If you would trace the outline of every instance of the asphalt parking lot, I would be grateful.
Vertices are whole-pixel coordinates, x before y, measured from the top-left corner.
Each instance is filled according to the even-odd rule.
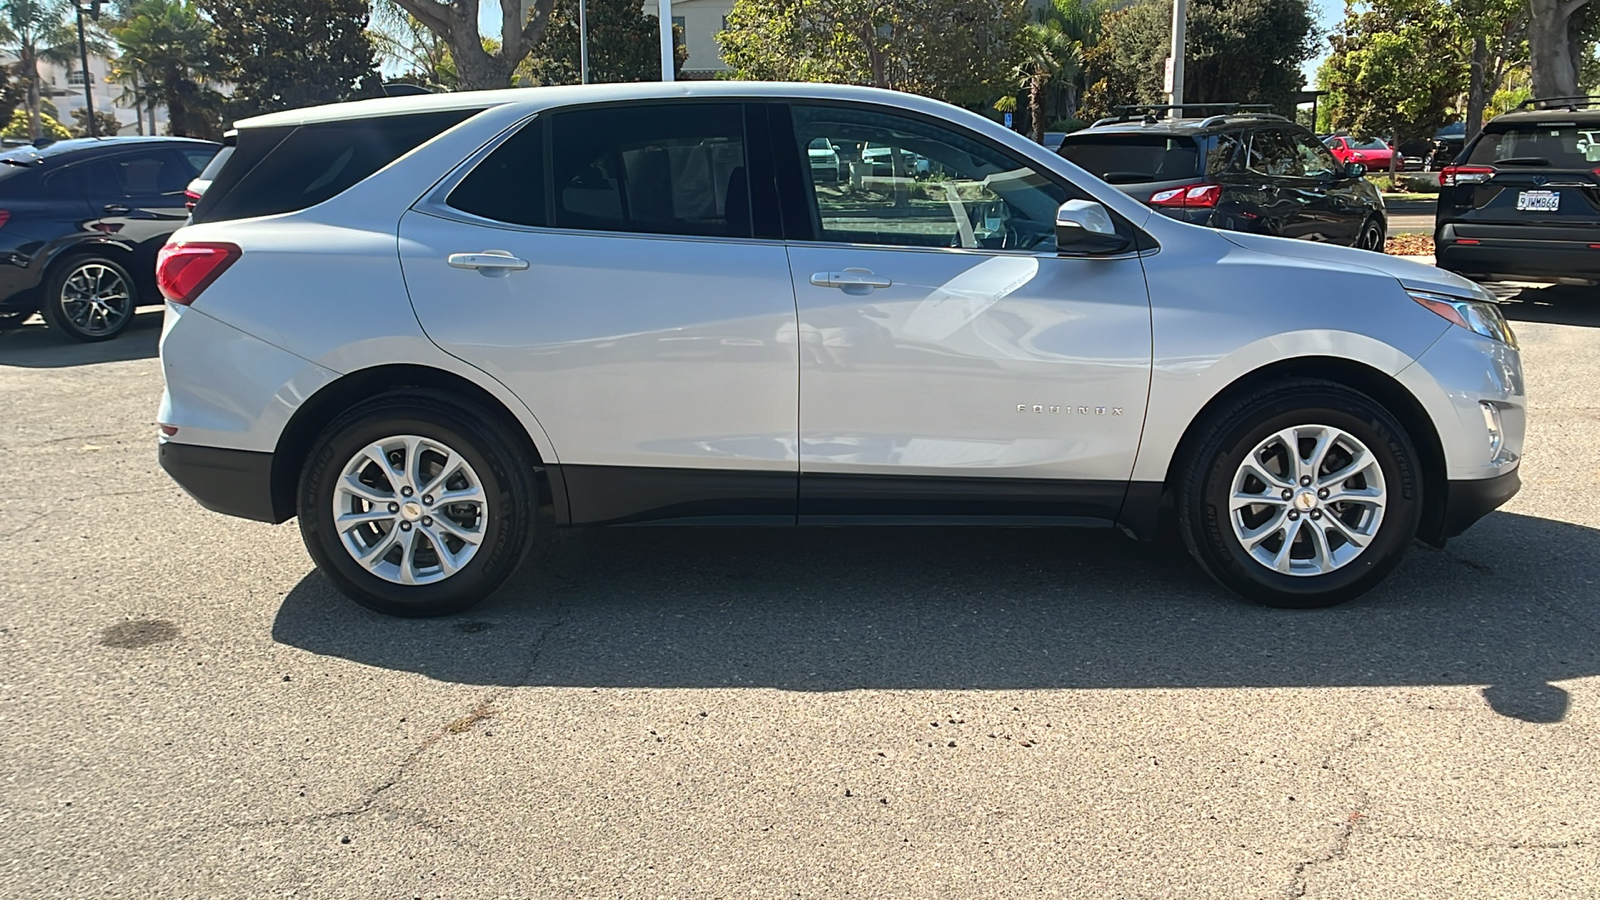
[[[1440,552],[1419,546],[1379,591],[1332,611],[1288,612],[1251,608],[1212,585],[1174,548],[1093,532],[963,529],[637,529],[570,533],[550,542],[501,594],[465,616],[419,622],[381,618],[341,599],[311,567],[295,528],[235,521],[201,510],[157,469],[154,448],[159,314],[145,313],[123,339],[93,347],[69,343],[36,324],[0,336],[0,447],[7,462],[0,514],[0,893],[35,898],[885,897],[1547,898],[1600,896],[1600,470],[1600,292],[1553,288],[1511,295],[1533,406],[1521,495]]]

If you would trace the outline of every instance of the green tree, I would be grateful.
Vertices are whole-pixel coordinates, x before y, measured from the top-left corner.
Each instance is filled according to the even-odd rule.
[[[738,78],[867,84],[931,96],[964,106],[988,106],[997,94],[1008,92],[1017,60],[1014,38],[1028,20],[1026,0],[998,0],[992,3],[974,3],[969,0],[738,0],[727,17],[727,28],[718,35],[724,58]]]
[[[1188,11],[1184,101],[1192,103],[1223,102],[1266,103],[1287,113],[1303,83],[1299,67],[1312,56],[1314,23],[1306,0],[1193,0]],[[1105,15],[1101,39],[1085,60],[1091,85],[1087,105],[1102,113],[1121,103],[1164,103],[1163,62],[1170,52],[1171,0],[1147,0]]]
[[[37,124],[31,111],[25,108],[19,108],[14,110],[4,129],[0,131],[0,137],[18,139],[38,140],[42,137],[58,140],[72,137],[71,132],[52,117],[42,113],[38,114]],[[34,133],[35,128],[39,129],[38,134]]]
[[[516,69],[542,40],[549,22],[553,0],[528,0],[526,13],[523,0],[500,0],[500,35],[492,45],[482,39],[478,23],[479,3],[474,0],[393,0],[407,13],[442,40],[448,47],[456,68],[461,90],[474,90],[510,87]]]
[[[144,80],[146,101],[166,106],[169,131],[172,135],[219,137],[218,96],[204,83],[215,73],[216,51],[213,25],[199,15],[197,8],[187,0],[138,0],[124,5],[120,16],[107,27],[121,50],[113,76],[120,79],[134,72]]]
[[[1047,97],[1046,114],[1069,119],[1077,118],[1080,100],[1086,86],[1083,56],[1100,41],[1102,17],[1112,8],[1112,0],[1052,0],[1051,4],[1039,11],[1039,22],[1057,29],[1067,39],[1077,44],[1078,58],[1076,66],[1068,66],[1057,72],[1051,83],[1052,96]]]
[[[235,86],[228,108],[232,114],[242,116],[342,101],[356,97],[381,95],[381,81],[377,73],[375,48],[367,27],[372,13],[368,0],[200,0],[217,27],[219,75]]]
[[[1082,46],[1065,34],[1057,21],[1045,20],[1026,25],[1017,35],[1016,41],[1021,57],[1015,72],[1027,92],[1030,134],[1034,141],[1042,142],[1045,129],[1045,97],[1050,84],[1057,78],[1073,79],[1082,69]]]
[[[16,71],[24,84],[25,94],[24,104],[31,124],[29,136],[35,139],[48,132],[42,120],[39,63],[45,61],[70,67],[76,58],[77,44],[75,27],[67,22],[71,5],[65,0],[3,0],[0,4],[0,41],[17,58]]]
[[[586,18],[589,34],[589,82],[596,83],[654,81],[660,79],[659,18],[644,14],[638,0],[588,0]],[[581,82],[577,0],[558,0],[552,8],[545,36],[519,70],[534,84],[575,84]],[[681,41],[677,46],[676,70],[681,70],[688,50]]]
[[[1460,17],[1470,47],[1466,61],[1467,77],[1465,123],[1467,140],[1473,138],[1481,129],[1486,108],[1513,69],[1526,65],[1528,60],[1527,30],[1528,16],[1526,0],[1453,0],[1449,7]]]
[[[1364,10],[1353,7],[1330,40],[1333,51],[1317,74],[1320,83],[1329,93],[1325,100],[1332,126],[1366,136],[1394,137],[1397,141],[1428,136],[1449,118],[1451,106],[1467,87],[1466,60],[1471,39],[1457,11],[1433,0],[1388,0]]]
[[[377,55],[402,67],[402,72],[395,80],[415,84],[433,89],[454,90],[459,87],[459,76],[447,43],[413,16],[403,11],[391,1],[375,4],[374,26],[368,30]]]

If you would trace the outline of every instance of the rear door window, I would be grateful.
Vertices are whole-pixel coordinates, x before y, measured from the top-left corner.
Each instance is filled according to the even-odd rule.
[[[236,149],[194,210],[195,223],[279,214],[308,208],[338,195],[425,142],[480,111],[476,108],[365,119],[334,121],[293,127],[241,129]]]
[[[1474,145],[1467,160],[1469,164],[1503,167],[1526,167],[1568,169],[1593,169],[1600,160],[1600,143],[1594,139],[1600,136],[1591,128],[1580,129],[1576,123],[1553,121],[1545,123],[1514,123],[1491,126]]]
[[[1200,172],[1200,156],[1198,144],[1192,136],[1129,133],[1096,135],[1086,134],[1069,136],[1058,151],[1062,156],[1109,183],[1115,184],[1172,181],[1196,177]]]
[[[174,205],[183,205],[183,190],[194,174],[182,156],[170,149],[119,156],[90,163],[86,166],[90,199],[98,203],[138,203],[144,205],[155,205],[170,199]]]
[[[554,226],[564,228],[703,236],[748,237],[752,235],[743,105],[736,103],[677,103],[584,109],[560,113],[551,118],[551,156]]]

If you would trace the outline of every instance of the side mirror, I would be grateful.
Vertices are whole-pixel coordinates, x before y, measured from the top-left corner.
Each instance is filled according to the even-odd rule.
[[[1108,211],[1098,202],[1073,199],[1065,202],[1058,209],[1055,225],[1058,252],[1077,254],[1103,254],[1120,252],[1127,249],[1131,242],[1117,231]]]
[[[1346,178],[1355,179],[1363,177],[1367,174],[1367,168],[1364,164],[1356,162],[1350,162],[1345,164],[1344,169],[1344,174]]]

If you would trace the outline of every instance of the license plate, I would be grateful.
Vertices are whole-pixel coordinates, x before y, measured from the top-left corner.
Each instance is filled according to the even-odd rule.
[[[1559,207],[1560,193],[1555,191],[1521,191],[1518,195],[1516,207],[1518,211],[1557,211]]]

